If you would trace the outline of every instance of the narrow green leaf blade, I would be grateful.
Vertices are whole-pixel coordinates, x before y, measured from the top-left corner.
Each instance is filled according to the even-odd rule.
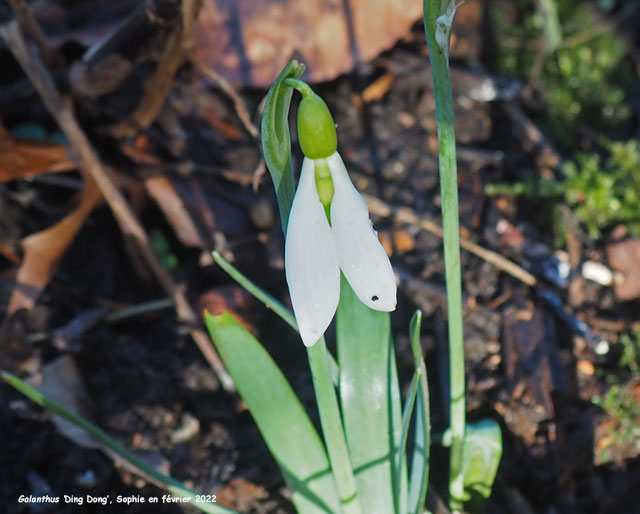
[[[400,447],[398,448],[396,460],[398,469],[402,469],[406,464],[406,449],[409,432],[411,418],[413,413],[419,387],[420,375],[420,370],[418,369],[414,372],[404,404],[402,414],[402,426],[400,443]],[[400,494],[401,488],[400,476],[398,476],[396,484],[394,484],[396,497]]]
[[[216,251],[211,253],[214,260],[226,273],[269,309],[270,309],[289,325],[293,330],[298,331],[297,324],[293,313],[280,302],[254,283],[221,255]]]
[[[430,441],[425,436],[430,430],[428,419],[425,416],[424,394],[419,388],[416,400],[415,421],[415,430],[414,445],[411,463],[409,486],[409,498],[408,502],[410,514],[421,514],[424,510],[425,502],[427,493],[429,476],[429,465]]]
[[[412,458],[409,485],[409,496],[408,513],[413,514],[419,514],[423,512],[427,493],[429,478],[430,430],[429,396],[426,367],[420,344],[420,334],[422,314],[418,309],[410,321],[410,337],[416,372],[420,371],[419,375],[420,381],[417,393],[415,412],[414,448]]]
[[[233,378],[239,392],[249,409],[267,445],[279,466],[290,490],[298,512],[313,514],[340,513],[340,507],[333,477],[325,449],[311,421],[285,377],[261,344],[227,313],[217,316],[205,313],[205,321],[210,334],[225,365]]]
[[[341,295],[337,313],[337,328],[338,358],[340,374],[340,394],[345,430],[359,495],[364,512],[406,513],[406,471],[397,467],[396,457],[401,437],[401,404],[395,360],[391,338],[389,313],[371,310],[360,302],[343,276],[341,282]],[[399,497],[395,495],[393,485],[398,482],[399,476],[401,485]]]
[[[134,453],[112,438],[105,432],[85,418],[68,410],[33,387],[10,373],[2,371],[3,380],[35,403],[79,427],[84,430],[101,443],[112,450],[125,461],[138,470],[141,476],[153,481],[157,485],[175,496],[189,499],[192,506],[204,512],[211,514],[234,514],[235,511],[214,503],[196,501],[197,492],[187,488],[180,482],[160,472],[142,460]]]

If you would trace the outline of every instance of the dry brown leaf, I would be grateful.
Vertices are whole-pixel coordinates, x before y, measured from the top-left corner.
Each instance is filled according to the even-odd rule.
[[[204,116],[212,127],[218,131],[225,139],[232,141],[238,141],[242,139],[243,135],[242,130],[232,123],[226,120],[221,118],[219,113],[216,109],[207,108],[204,112]]]
[[[415,238],[408,232],[404,230],[396,230],[393,235],[395,249],[396,248],[400,253],[404,253],[412,251],[415,247]]]
[[[102,196],[93,182],[89,182],[82,194],[81,202],[71,213],[54,225],[44,230],[26,237],[22,242],[24,256],[16,277],[16,281],[19,285],[12,292],[7,311],[7,317],[23,308],[30,309],[34,306],[39,294],[48,283],[55,272],[61,258],[83,225],[87,217]]]
[[[75,361],[69,354],[64,354],[43,366],[40,374],[33,377],[30,381],[36,388],[55,402],[75,413],[86,418],[90,418],[90,408],[91,404],[88,393]],[[81,447],[91,449],[98,448],[102,445],[92,437],[83,429],[63,418],[54,415],[51,420],[59,432],[67,438]]]
[[[239,323],[245,328],[251,332],[255,332],[255,329],[247,318],[246,315],[251,302],[251,296],[244,289],[239,286],[233,285],[221,286],[203,293],[197,298],[197,312],[202,315],[206,312],[215,315],[224,313],[228,313]]]
[[[268,87],[288,61],[293,57],[299,58],[308,66],[310,82],[330,80],[349,70],[358,62],[368,61],[392,45],[408,32],[413,23],[422,16],[422,2],[414,0],[351,0],[347,3],[350,13],[345,12],[345,2],[341,0],[308,0],[303,2],[295,0],[205,0],[194,33],[196,58],[235,84]],[[353,25],[350,32],[348,21],[352,19]]]
[[[221,505],[231,508],[246,512],[255,510],[255,506],[259,505],[259,501],[268,498],[269,494],[263,487],[248,481],[241,477],[233,479],[230,483],[218,492],[216,501]]]
[[[15,140],[0,124],[0,182],[6,182],[45,172],[58,172],[76,169],[77,165],[70,159],[67,147],[61,144],[26,140]]]
[[[75,360],[69,354],[63,354],[43,367],[40,374],[36,375],[29,380],[31,384],[54,401],[68,410],[85,418],[91,420],[91,399],[80,374]],[[82,448],[99,449],[112,459],[117,467],[142,477],[146,480],[157,485],[157,480],[147,474],[141,469],[125,460],[115,451],[103,443],[93,438],[88,432],[63,418],[53,415],[52,421],[59,433]],[[167,474],[169,470],[169,461],[161,455],[148,451],[134,451],[137,457],[162,473]]]
[[[362,96],[363,101],[366,103],[379,100],[389,91],[394,81],[394,75],[391,73],[386,73],[377,79],[364,89]]]
[[[162,211],[166,218],[173,228],[176,235],[185,246],[204,248],[205,244],[202,239],[192,218],[185,206],[180,196],[169,179],[163,176],[146,178],[144,182],[148,192]]]
[[[618,272],[622,275],[622,280],[616,281],[614,287],[616,295],[622,301],[632,300],[636,298],[640,297],[640,239],[634,238],[631,238],[609,244],[606,248],[607,258],[612,269]]]

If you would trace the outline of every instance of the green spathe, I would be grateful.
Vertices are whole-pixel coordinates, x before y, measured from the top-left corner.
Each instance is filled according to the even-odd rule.
[[[297,119],[299,123],[297,127],[299,143],[305,156],[311,159],[325,159],[337,151],[337,135],[334,120],[325,102],[315,93],[304,94],[299,106]]]

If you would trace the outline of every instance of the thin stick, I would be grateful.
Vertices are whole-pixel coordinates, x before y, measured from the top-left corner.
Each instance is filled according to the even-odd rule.
[[[123,195],[113,183],[106,168],[101,161],[68,105],[64,101],[48,71],[38,56],[27,44],[17,23],[13,21],[0,26],[0,35],[37,90],[45,106],[57,123],[69,141],[74,154],[78,157],[83,172],[95,181],[122,228],[138,245],[144,258],[166,294],[172,298],[180,321],[186,325],[198,347],[212,367],[224,388],[229,391],[235,391],[233,381],[224,368],[207,335],[200,327],[200,320],[188,302],[182,287],[177,285],[152,248],[147,234]]]
[[[437,223],[420,217],[416,212],[409,208],[405,207],[396,208],[375,197],[364,195],[366,201],[369,207],[371,213],[383,217],[393,216],[396,221],[403,223],[414,225],[439,237],[443,238],[443,230]],[[493,265],[529,286],[536,286],[537,280],[535,276],[513,262],[496,252],[487,249],[463,237],[460,237],[460,246],[465,249]]]
[[[200,5],[200,0],[183,0],[182,5],[182,20],[170,32],[163,50],[152,76],[148,80],[145,86],[142,100],[129,119],[122,122],[113,127],[112,132],[115,137],[130,137],[140,130],[149,127],[157,117],[165,102],[171,90],[177,70],[184,61],[185,56],[191,47],[193,21],[197,15]]]
[[[38,47],[48,65],[53,65],[59,60],[59,56],[53,48],[49,44],[45,38],[43,33],[39,25],[31,13],[30,9],[25,0],[7,0],[20,23]]]
[[[138,106],[127,120],[122,121],[112,128],[112,134],[119,138],[132,136],[140,130],[149,127],[157,117],[167,98],[173,84],[175,73],[182,62],[184,54],[183,45],[183,30],[181,26],[175,26],[169,35],[164,49],[153,73],[145,85],[143,98]]]
[[[199,72],[206,76],[209,80],[219,87],[232,101],[238,117],[247,131],[253,138],[257,138],[259,134],[257,127],[253,123],[246,105],[240,96],[226,79],[212,69],[206,66],[200,61],[192,57],[191,62]]]

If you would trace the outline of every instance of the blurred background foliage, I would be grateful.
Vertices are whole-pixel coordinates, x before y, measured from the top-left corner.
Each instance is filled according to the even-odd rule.
[[[493,65],[497,73],[518,77],[524,84],[523,99],[534,120],[566,159],[562,167],[562,180],[534,177],[512,184],[489,184],[487,194],[511,194],[562,201],[584,225],[586,233],[594,240],[600,239],[606,230],[623,223],[631,235],[640,236],[640,153],[628,93],[634,88],[634,70],[629,51],[634,35],[627,23],[640,7],[637,1],[523,0],[508,1],[498,0],[491,3],[489,14],[494,36]],[[557,222],[558,236],[562,235],[562,222]]]
[[[610,142],[604,143],[609,155],[603,159],[598,153],[577,153],[575,161],[567,162],[564,168],[567,177],[566,181],[565,196],[568,203],[573,209],[574,213],[585,225],[590,236],[595,239],[599,238],[602,230],[623,222],[631,234],[640,236],[640,150],[637,140],[630,140],[624,143]]]
[[[618,11],[610,17],[594,3],[577,0],[516,0],[511,2],[495,1],[490,13],[496,39],[494,65],[497,72],[521,78],[530,87],[535,86],[545,105],[538,117],[544,131],[565,148],[571,148],[577,141],[578,132],[589,127],[601,130],[612,130],[622,136],[628,128],[630,110],[625,102],[626,92],[633,78],[633,70],[626,56],[625,40],[618,32],[618,27],[640,6],[635,2],[619,2]]]

